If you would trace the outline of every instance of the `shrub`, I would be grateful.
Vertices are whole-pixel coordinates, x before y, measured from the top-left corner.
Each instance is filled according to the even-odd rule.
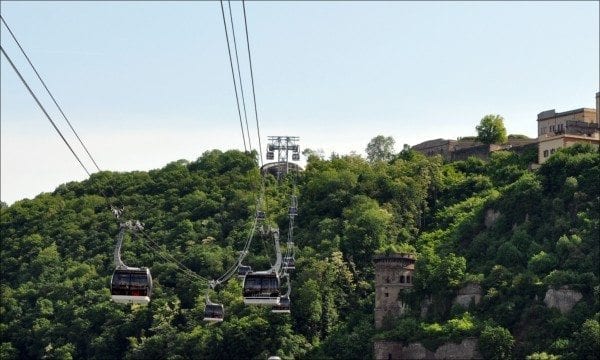
[[[549,254],[543,251],[536,254],[529,260],[528,264],[528,268],[538,275],[546,274],[553,270],[558,264],[558,262],[556,258],[553,254]]]

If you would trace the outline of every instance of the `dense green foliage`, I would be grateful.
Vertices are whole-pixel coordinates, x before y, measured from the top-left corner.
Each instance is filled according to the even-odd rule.
[[[492,358],[551,358],[592,358],[599,348],[599,199],[599,153],[589,148],[578,146],[557,152],[535,174],[527,170],[527,160],[509,151],[494,153],[488,162],[472,159],[443,165],[440,157],[428,158],[406,149],[388,161],[369,162],[358,156],[333,156],[328,160],[314,154],[298,179],[299,213],[296,232],[297,268],[292,277],[292,316],[270,313],[268,309],[243,305],[240,281],[233,279],[210,296],[225,305],[226,322],[211,326],[202,321],[206,283],[180,272],[170,255],[203,278],[216,278],[232,264],[251,227],[260,180],[254,157],[235,151],[210,151],[192,163],[181,160],[151,172],[97,173],[85,181],[61,185],[52,193],[2,207],[0,359],[23,358],[264,358],[276,354],[284,358],[371,358],[374,339],[393,339],[404,342],[420,341],[431,350],[443,342],[478,336],[481,352]],[[112,252],[119,225],[108,209],[113,202],[125,204],[125,217],[142,220],[155,244],[134,236],[126,237],[122,259],[131,266],[150,266],[156,283],[152,302],[146,307],[112,304],[108,286],[113,267]],[[376,331],[373,324],[374,291],[372,255],[397,251],[417,253],[415,288],[402,296],[412,309],[402,318],[388,319],[384,329]],[[291,177],[279,184],[270,176],[265,179],[269,221],[278,224],[285,239]],[[568,314],[547,308],[543,302],[546,289],[567,285],[584,295]],[[458,289],[466,283],[479,283],[484,291],[481,303],[466,309],[451,303]],[[256,269],[267,268],[274,257],[272,246],[258,236],[245,263]],[[106,199],[101,192],[113,194],[117,196]],[[430,305],[420,314],[425,299]]]

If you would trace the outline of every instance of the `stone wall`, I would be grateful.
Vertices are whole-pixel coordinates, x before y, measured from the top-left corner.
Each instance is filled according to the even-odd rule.
[[[489,157],[489,153],[496,150],[497,145],[491,144],[493,145],[484,144],[478,143],[480,144],[453,150],[451,156],[451,160],[454,161],[466,160],[470,157],[474,157],[479,158],[485,160]]]
[[[398,342],[390,341],[375,341],[374,346],[374,356],[376,360],[419,359],[483,359],[477,348],[477,338],[467,338],[458,343],[451,342],[443,344],[434,352],[427,349],[420,343],[411,343],[405,346]]]
[[[378,360],[395,360],[402,359],[402,353],[403,347],[401,343],[392,341],[374,341],[374,358]]]
[[[481,301],[482,293],[482,287],[478,284],[472,283],[468,283],[459,290],[457,295],[453,301],[454,305],[455,304],[461,305],[463,307],[468,308],[471,303],[474,303],[476,306]]]

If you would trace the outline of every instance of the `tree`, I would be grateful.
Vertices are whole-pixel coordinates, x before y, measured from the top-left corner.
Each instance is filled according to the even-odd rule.
[[[367,155],[367,159],[371,162],[384,161],[388,161],[392,159],[394,154],[394,148],[395,140],[391,137],[386,137],[382,135],[378,135],[372,139],[367,146],[366,151]]]
[[[600,325],[598,321],[593,319],[588,319],[582,324],[580,332],[576,333],[577,345],[577,354],[578,358],[585,359],[595,359],[600,352]]]
[[[504,119],[502,116],[490,114],[485,116],[481,119],[480,123],[476,128],[478,135],[478,140],[486,144],[495,144],[502,143],[506,142],[507,138],[507,133],[503,123]]]
[[[506,329],[500,326],[494,327],[490,326],[486,326],[482,332],[479,339],[479,348],[483,356],[487,359],[509,359],[512,357],[511,353],[514,346],[514,339],[511,333]]]

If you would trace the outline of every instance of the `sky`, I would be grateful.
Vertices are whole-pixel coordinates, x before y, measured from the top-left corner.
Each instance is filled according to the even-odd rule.
[[[595,108],[595,94],[599,89],[599,2],[247,2],[246,7],[262,145],[270,135],[300,136],[300,147],[346,154],[354,151],[362,155],[371,138],[381,134],[395,138],[397,150],[431,139],[472,136],[480,119],[488,113],[503,115],[508,132],[536,137],[536,114],[547,109],[563,111],[584,107]],[[103,171],[153,170],[179,159],[195,160],[209,149],[244,149],[219,2],[0,2],[0,11]],[[3,57],[0,63],[0,200],[9,203],[53,190],[62,183],[88,178]],[[77,152],[84,158],[84,153],[3,26],[0,42]],[[240,2],[231,2],[253,147],[258,147]],[[88,159],[85,166],[95,170]]]

